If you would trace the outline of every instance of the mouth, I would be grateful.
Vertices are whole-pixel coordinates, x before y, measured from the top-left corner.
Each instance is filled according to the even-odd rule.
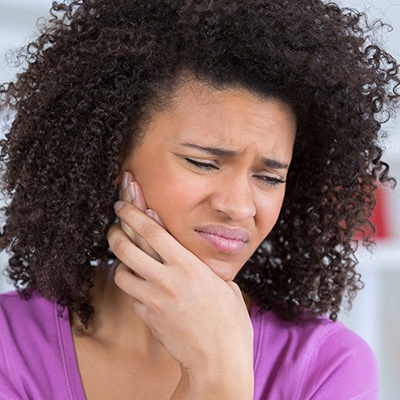
[[[216,249],[225,253],[236,253],[241,251],[246,245],[250,238],[250,236],[248,232],[240,228],[236,228],[228,227],[221,225],[208,225],[201,227],[195,228],[195,232],[199,234],[207,243]]]

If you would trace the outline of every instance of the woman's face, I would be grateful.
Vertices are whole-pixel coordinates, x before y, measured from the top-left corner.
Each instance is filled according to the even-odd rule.
[[[133,172],[136,181],[141,185],[149,208],[157,212],[169,232],[183,245],[209,266],[218,276],[227,281],[233,279],[241,268],[272,229],[278,217],[284,197],[286,176],[292,155],[296,126],[294,114],[288,106],[276,99],[263,100],[245,89],[216,90],[200,82],[193,81],[184,84],[178,89],[173,101],[163,111],[155,111],[143,131],[143,140],[127,155],[121,169]]]

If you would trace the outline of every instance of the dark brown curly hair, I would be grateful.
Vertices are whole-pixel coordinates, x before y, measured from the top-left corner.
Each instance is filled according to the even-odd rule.
[[[276,226],[237,276],[239,286],[266,310],[272,309],[282,318],[289,320],[326,314],[335,320],[344,298],[352,299],[361,285],[359,274],[355,270],[357,237],[365,244],[370,243],[370,217],[375,204],[374,191],[379,181],[392,184],[379,142],[382,122],[390,117],[399,98],[399,67],[393,57],[373,42],[374,32],[380,23],[370,24],[364,14],[317,0],[80,0],[53,3],[50,20],[42,27],[40,36],[26,47],[24,70],[15,81],[1,86],[0,99],[3,108],[11,109],[13,117],[1,146],[3,192],[10,198],[4,208],[5,220],[0,239],[0,247],[10,252],[7,274],[22,293],[28,296],[35,291],[75,311],[86,326],[94,312],[88,295],[97,269],[104,268],[113,261],[106,238],[106,232],[116,219],[113,210],[117,189],[115,180],[119,172],[121,157],[138,136],[138,125],[150,107],[163,102],[183,73],[189,73],[217,88],[241,87],[265,97],[276,97],[290,105],[297,115],[298,130],[284,204]]]

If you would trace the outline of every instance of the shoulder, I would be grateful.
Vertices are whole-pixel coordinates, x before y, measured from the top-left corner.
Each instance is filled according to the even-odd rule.
[[[32,295],[29,300],[25,300],[16,292],[0,293],[0,320],[1,332],[0,339],[1,369],[5,366],[10,369],[20,362],[27,365],[33,361],[38,355],[39,351],[45,351],[48,346],[43,345],[51,343],[57,330],[57,306],[36,294]]]
[[[28,301],[15,292],[0,294],[0,325],[1,329],[0,342],[0,397],[11,398],[43,398],[43,391],[38,388],[46,383],[49,393],[53,393],[51,379],[58,370],[62,370],[63,351],[60,345],[61,325],[68,323],[68,316],[61,313],[56,303],[50,302],[34,293]],[[58,385],[62,386],[59,380]]]
[[[18,311],[20,313],[30,315],[32,311],[36,311],[43,312],[50,311],[50,309],[54,309],[54,303],[50,302],[46,300],[38,294],[33,293],[29,300],[24,299],[20,294],[15,291],[0,294],[0,311],[1,315],[6,315],[13,314],[15,318],[17,316],[14,311]]]
[[[284,398],[300,399],[304,400],[309,398],[318,399],[376,399],[378,387],[378,373],[376,359],[371,349],[364,340],[339,322],[333,322],[323,316],[297,325],[279,320],[271,311],[263,314],[253,314],[252,318],[255,331],[255,364],[256,376],[263,380],[265,385],[276,385],[280,379],[277,375],[273,383],[270,377],[266,378],[262,371],[270,370],[279,371],[280,375],[290,379],[293,385],[283,391],[290,390],[290,394],[285,392]]]
[[[42,325],[45,324],[47,329],[49,328],[49,324],[57,314],[57,306],[54,302],[49,302],[38,294],[34,294],[27,300],[23,298],[20,294],[14,291],[14,292],[0,294],[0,318],[2,330],[2,336],[9,334],[15,339],[18,339],[21,334],[25,337],[28,328],[32,335],[38,332],[35,331],[42,331]]]

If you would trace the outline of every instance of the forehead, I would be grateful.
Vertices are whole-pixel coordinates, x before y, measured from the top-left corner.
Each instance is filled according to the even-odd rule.
[[[287,104],[276,98],[263,98],[243,88],[234,88],[218,89],[199,81],[191,80],[180,84],[167,101],[162,110],[155,110],[150,113],[150,118],[142,131],[144,142],[151,142],[165,143],[169,141],[195,143],[200,145],[227,148],[240,152],[248,147],[257,147],[261,151],[270,153],[276,151],[286,153],[292,150],[296,128],[295,116],[292,110]]]

